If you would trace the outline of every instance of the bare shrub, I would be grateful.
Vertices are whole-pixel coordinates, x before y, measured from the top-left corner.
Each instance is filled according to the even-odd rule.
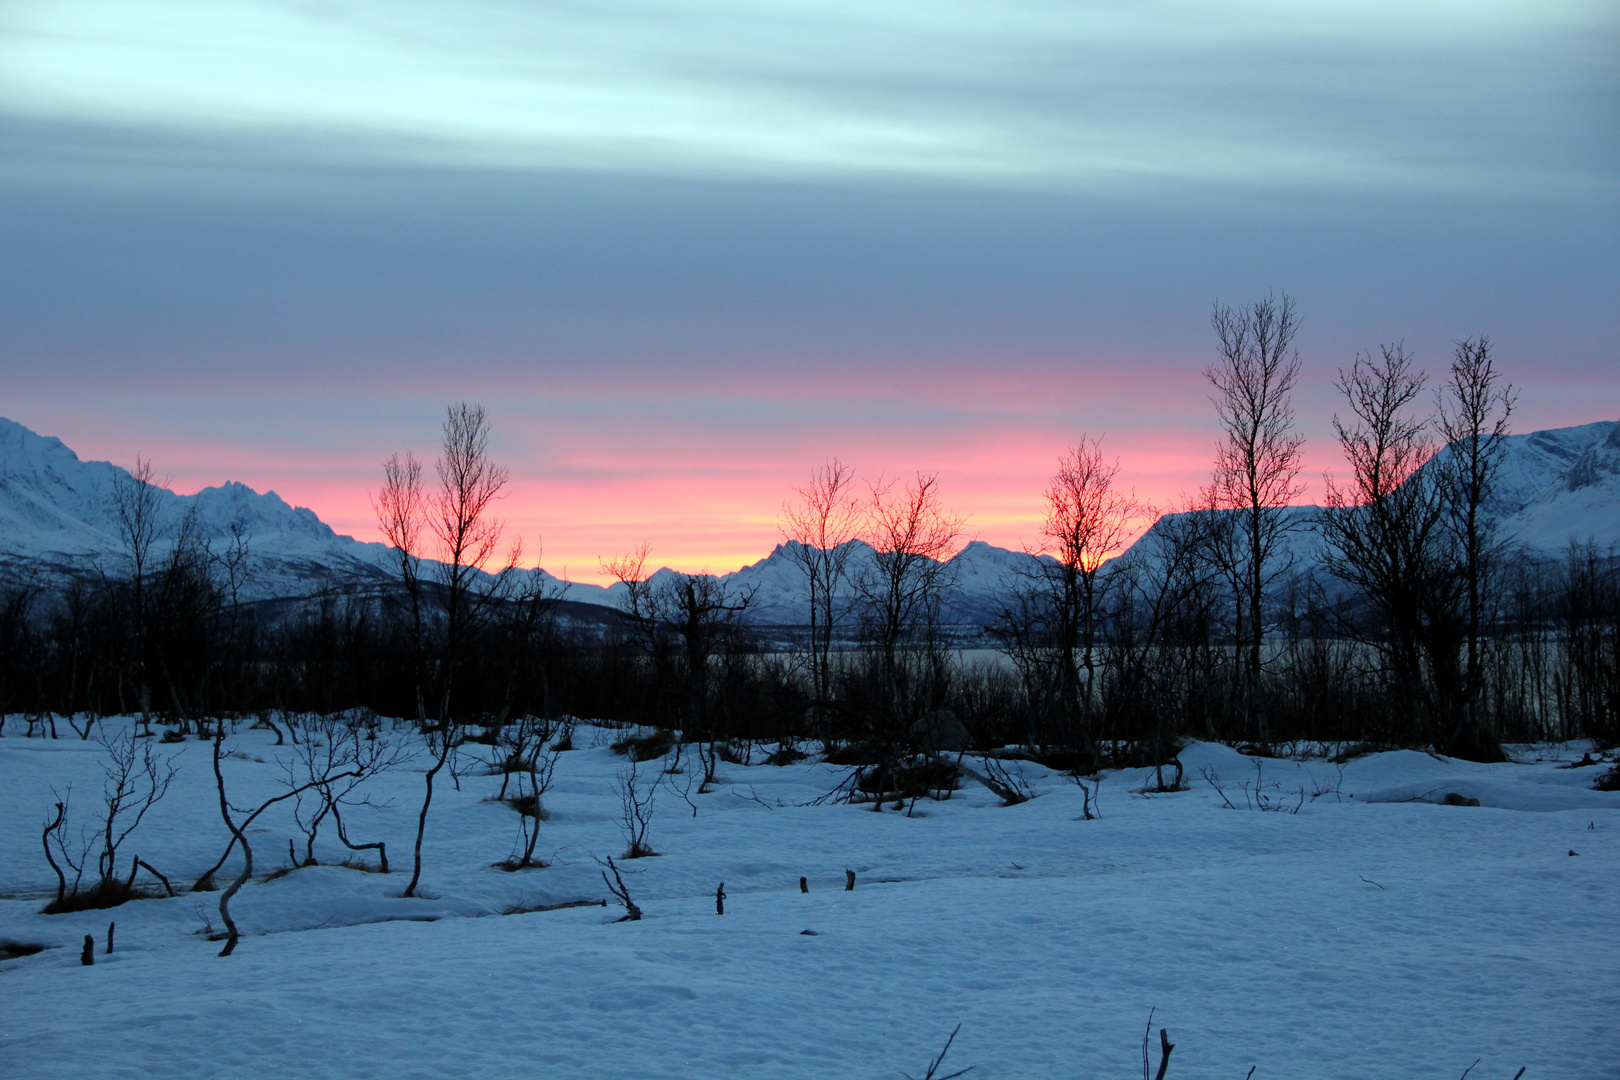
[[[344,807],[374,805],[358,789],[368,778],[396,767],[407,755],[404,745],[376,737],[363,718],[335,716],[309,718],[303,723],[304,737],[298,744],[293,760],[283,764],[283,782],[289,790],[295,790],[294,820],[305,836],[305,855],[300,865],[316,866],[315,843],[322,824],[330,817],[342,845],[350,851],[376,850],[383,873],[389,872],[385,841],[357,843],[350,840],[342,815]],[[306,810],[306,800],[313,805]]]
[[[543,797],[552,784],[558,751],[546,749],[544,739],[537,740],[524,768],[507,774],[507,780],[516,779],[516,793],[506,798],[506,803],[519,813],[519,833],[511,854],[498,866],[510,871],[531,867],[542,867],[547,864],[534,856],[540,832],[540,825],[545,817]],[[506,790],[508,784],[503,780],[502,790]]]
[[[632,757],[628,765],[617,772],[615,784],[621,806],[620,827],[627,843],[625,858],[638,858],[656,855],[647,838],[653,816],[657,791],[664,774],[656,774],[651,784],[647,784],[645,775],[639,772],[636,759]]]
[[[158,754],[150,741],[139,739],[132,733],[121,733],[104,742],[108,756],[103,762],[102,804],[93,830],[81,825],[76,841],[68,842],[69,789],[57,798],[54,817],[46,824],[42,837],[46,857],[58,877],[57,897],[45,910],[49,913],[117,906],[134,897],[134,865],[127,881],[117,878],[118,851],[154,805],[164,797],[177,772],[171,758]],[[93,852],[95,859],[95,881],[88,890],[80,888]],[[70,886],[63,865],[74,872]]]
[[[939,1053],[931,1060],[921,1080],[953,1080],[973,1070],[973,1065],[948,1074],[940,1074],[939,1070],[962,1025],[958,1024],[948,1037]],[[903,1073],[907,1080],[915,1080],[910,1075]]]

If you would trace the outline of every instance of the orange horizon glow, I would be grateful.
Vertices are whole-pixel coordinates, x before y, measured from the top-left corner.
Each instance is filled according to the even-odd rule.
[[[488,407],[492,426],[491,455],[510,470],[511,483],[496,512],[506,525],[504,543],[523,540],[523,562],[578,582],[606,584],[599,562],[650,543],[649,567],[726,573],[765,558],[780,540],[780,508],[826,459],[837,456],[867,481],[937,471],[945,508],[969,519],[961,541],[980,540],[1008,549],[1038,548],[1045,509],[1043,493],[1061,454],[1085,433],[1103,436],[1104,454],[1120,461],[1119,485],[1157,512],[1182,504],[1207,481],[1217,433],[1200,378],[1183,364],[1166,373],[1163,363],[1131,365],[1102,377],[1014,370],[1005,378],[964,371],[937,371],[926,383],[894,373],[861,381],[859,398],[844,394],[844,379],[802,380],[788,391],[746,378],[687,389],[683,400],[591,396],[575,385],[553,395],[467,394]],[[316,402],[235,393],[230,415],[192,400],[151,399],[172,413],[171,422],[132,419],[128,396],[63,399],[11,417],[41,433],[58,436],[82,458],[130,465],[138,450],[182,494],[234,480],[311,510],[337,532],[364,541],[381,541],[370,503],[388,453],[410,450],[425,462],[428,480],[446,396],[417,394],[382,398],[338,395]],[[1303,387],[1297,399],[1307,441],[1301,474],[1307,503],[1320,496],[1323,471],[1341,467],[1326,424],[1332,401],[1317,387]],[[1520,431],[1604,418],[1566,397]]]
[[[764,558],[783,538],[779,528],[781,507],[829,455],[855,466],[863,482],[937,471],[946,508],[969,519],[959,543],[978,540],[1014,550],[1038,546],[1045,509],[1043,491],[1065,445],[1045,432],[981,432],[971,445],[894,446],[883,440],[850,440],[835,453],[725,460],[690,450],[679,460],[637,460],[636,455],[577,453],[562,463],[571,475],[536,476],[506,455],[512,479],[495,512],[504,523],[503,548],[521,538],[524,566],[543,565],[549,572],[576,582],[609,584],[599,561],[650,543],[649,569],[666,566],[688,572],[726,573]],[[186,440],[178,440],[141,450],[175,491],[185,494],[237,480],[260,492],[273,491],[291,506],[307,507],[336,532],[369,542],[382,542],[370,504],[381,462],[324,459],[292,450],[270,456]],[[1203,480],[1196,458],[1208,456],[1208,433],[1138,432],[1109,437],[1104,447],[1121,458],[1121,483],[1149,505],[1162,510],[1177,503]],[[107,456],[65,441],[86,460]]]

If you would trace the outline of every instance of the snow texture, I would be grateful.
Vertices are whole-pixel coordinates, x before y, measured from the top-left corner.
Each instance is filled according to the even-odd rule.
[[[73,813],[89,812],[100,784],[98,743],[6,737],[0,744],[0,938],[51,946],[41,953],[0,962],[0,1073],[15,1080],[50,1077],[716,1077],[894,1078],[920,1075],[953,1027],[963,1025],[946,1063],[985,1078],[1133,1077],[1150,1008],[1175,1041],[1172,1080],[1243,1077],[1454,1078],[1479,1057],[1471,1077],[1579,1080],[1620,1076],[1620,977],[1613,960],[1620,915],[1620,795],[1591,790],[1599,766],[1563,768],[1585,748],[1519,748],[1520,764],[1479,765],[1403,751],[1331,762],[1255,759],[1206,743],[1181,752],[1191,790],[1144,796],[1147,770],[1112,772],[1100,781],[1101,820],[1081,821],[1081,791],[1065,776],[1023,763],[1038,798],[1008,808],[971,782],[946,802],[918,802],[914,814],[810,801],[834,788],[843,771],[816,764],[725,766],[718,791],[680,796],[691,775],[665,776],[650,838],[660,856],[620,864],[646,919],[622,924],[611,905],[500,915],[509,909],[607,898],[597,859],[622,852],[608,731],[583,727],[558,767],[539,850],[552,866],[509,873],[490,866],[510,853],[519,815],[492,799],[500,779],[465,759],[458,791],[442,776],[428,828],[424,899],[400,899],[422,781],[421,762],[372,782],[373,806],[346,815],[353,839],[386,839],[396,872],[385,876],[331,864],[348,854],[323,835],[318,865],[247,885],[232,906],[246,936],[230,959],[199,932],[218,919],[215,893],[136,901],[110,911],[40,915],[54,882],[39,849],[39,828],[55,789],[73,783]],[[206,743],[171,744],[180,778],[126,846],[179,882],[192,880],[224,850]],[[230,737],[225,775],[238,805],[277,792],[282,748],[262,729]],[[260,871],[284,867],[293,826],[286,813],[262,817],[252,838]],[[81,968],[78,945],[87,932],[100,942],[115,919],[117,951]],[[1298,813],[1246,810],[1257,792]],[[1478,808],[1440,804],[1452,792],[1481,800]],[[719,917],[712,897],[722,880],[729,898]]]

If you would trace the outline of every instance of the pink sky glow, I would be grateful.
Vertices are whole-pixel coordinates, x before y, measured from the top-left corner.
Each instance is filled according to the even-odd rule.
[[[770,384],[743,378],[675,391],[676,380],[645,379],[632,394],[607,394],[592,386],[563,386],[553,394],[468,394],[488,407],[493,429],[492,452],[511,472],[511,485],[498,510],[510,538],[523,538],[526,562],[579,581],[603,582],[598,560],[650,542],[652,564],[723,573],[764,557],[780,539],[777,524],[782,503],[826,457],[838,456],[868,480],[936,470],[947,507],[970,521],[964,537],[1015,549],[1038,542],[1043,488],[1058,457],[1083,431],[1105,434],[1104,450],[1120,459],[1120,483],[1149,505],[1167,508],[1205,482],[1216,432],[1212,413],[1195,366],[1123,363],[1107,378],[1022,368],[1000,375],[967,371],[903,372]],[[379,539],[369,501],[388,452],[410,450],[430,462],[446,395],[418,392],[381,398],[347,394],[113,397],[29,395],[15,419],[62,439],[82,457],[129,465],[138,451],[182,493],[234,479],[313,510],[336,530],[364,540]],[[1338,465],[1328,423],[1334,402],[1319,364],[1308,368],[1295,399],[1307,441],[1302,477],[1308,501],[1320,496],[1322,472]],[[1517,431],[1607,418],[1564,387],[1522,400]]]

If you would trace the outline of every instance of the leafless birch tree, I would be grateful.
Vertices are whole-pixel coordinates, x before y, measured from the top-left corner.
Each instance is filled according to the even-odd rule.
[[[420,882],[422,845],[436,778],[451,760],[464,737],[454,694],[463,651],[474,630],[504,601],[522,546],[515,544],[504,567],[491,575],[489,567],[498,549],[503,526],[491,511],[508,483],[508,471],[493,462],[488,453],[489,425],[484,407],[462,402],[447,408],[435,470],[439,484],[429,493],[422,482],[420,465],[409,454],[402,460],[395,454],[384,465],[384,485],[373,501],[382,530],[395,550],[406,591],[413,634],[424,643],[432,632],[438,685],[437,715],[428,719],[419,676],[418,693],[419,724],[433,762],[425,773],[425,787],[413,852],[413,873],[404,895],[413,897]],[[421,539],[424,531],[433,537],[438,557],[433,595],[437,602],[431,625],[426,612]]]
[[[883,697],[881,741],[902,742],[908,729],[907,696],[910,680],[905,653],[920,644],[937,645],[942,603],[954,583],[954,570],[949,561],[956,551],[966,520],[945,510],[940,500],[937,474],[917,474],[913,482],[879,481],[870,486],[863,537],[873,550],[872,560],[857,573],[854,583],[866,635],[876,651]]]
[[[1460,716],[1442,751],[1448,755],[1493,756],[1477,717],[1484,678],[1481,645],[1491,601],[1491,586],[1499,552],[1494,521],[1485,510],[1501,465],[1516,395],[1512,386],[1503,382],[1493,364],[1489,338],[1482,335],[1457,342],[1448,380],[1437,402],[1439,429],[1447,445],[1444,457],[1443,479],[1448,505],[1448,524],[1463,585],[1462,601],[1466,650]]]
[[[1280,555],[1291,524],[1285,509],[1304,491],[1298,480],[1303,439],[1295,430],[1291,396],[1301,367],[1293,343],[1297,325],[1293,301],[1285,292],[1280,299],[1270,296],[1235,309],[1217,303],[1211,318],[1218,341],[1219,358],[1204,373],[1214,390],[1212,397],[1222,430],[1208,499],[1213,508],[1230,512],[1230,544],[1216,551],[1227,560],[1234,591],[1235,641],[1241,656],[1242,707],[1256,722],[1261,743],[1268,739],[1264,708],[1258,700],[1266,625],[1264,603],[1267,586],[1288,569]]]
[[[143,732],[151,735],[151,695],[148,665],[148,586],[155,546],[161,532],[160,519],[162,486],[154,480],[152,462],[137,455],[133,470],[115,472],[111,496],[111,508],[128,565],[138,698]]]
[[[1445,517],[1444,492],[1433,470],[1423,468],[1435,453],[1428,418],[1412,414],[1411,405],[1422,393],[1427,379],[1400,345],[1382,347],[1379,357],[1359,356],[1348,371],[1341,370],[1337,383],[1349,409],[1349,417],[1334,416],[1334,427],[1351,472],[1347,484],[1329,477],[1321,528],[1328,543],[1327,566],[1334,575],[1353,586],[1369,605],[1377,631],[1374,642],[1380,650],[1397,707],[1415,716],[1434,715],[1438,704],[1432,687],[1445,683],[1456,664],[1456,642],[1452,629],[1450,579],[1442,533]]]
[[[697,746],[704,773],[700,792],[714,783],[717,760],[716,741],[724,737],[709,706],[712,661],[740,635],[742,618],[753,599],[754,590],[732,591],[714,575],[668,571],[656,584],[646,573],[647,544],[630,553],[602,561],[603,568],[624,586],[620,608],[654,661],[672,659],[680,688],[678,704],[683,739]],[[679,643],[674,658],[667,657],[666,644]]]
[[[826,725],[823,716],[831,697],[831,650],[837,620],[844,602],[839,592],[846,584],[852,545],[861,524],[861,504],[854,490],[854,471],[834,457],[812,473],[810,483],[796,490],[797,501],[783,504],[781,530],[788,543],[785,553],[804,573],[808,606],[814,726],[826,741]]]
[[[1085,753],[1094,757],[1093,727],[1098,639],[1102,624],[1104,580],[1098,575],[1104,561],[1122,551],[1142,511],[1132,495],[1115,487],[1119,464],[1104,459],[1100,439],[1084,438],[1060,459],[1059,467],[1046,489],[1047,515],[1043,528],[1043,552],[1052,555],[1054,562],[1040,565],[1047,599],[1053,611],[1059,662],[1059,694],[1066,725]]]

